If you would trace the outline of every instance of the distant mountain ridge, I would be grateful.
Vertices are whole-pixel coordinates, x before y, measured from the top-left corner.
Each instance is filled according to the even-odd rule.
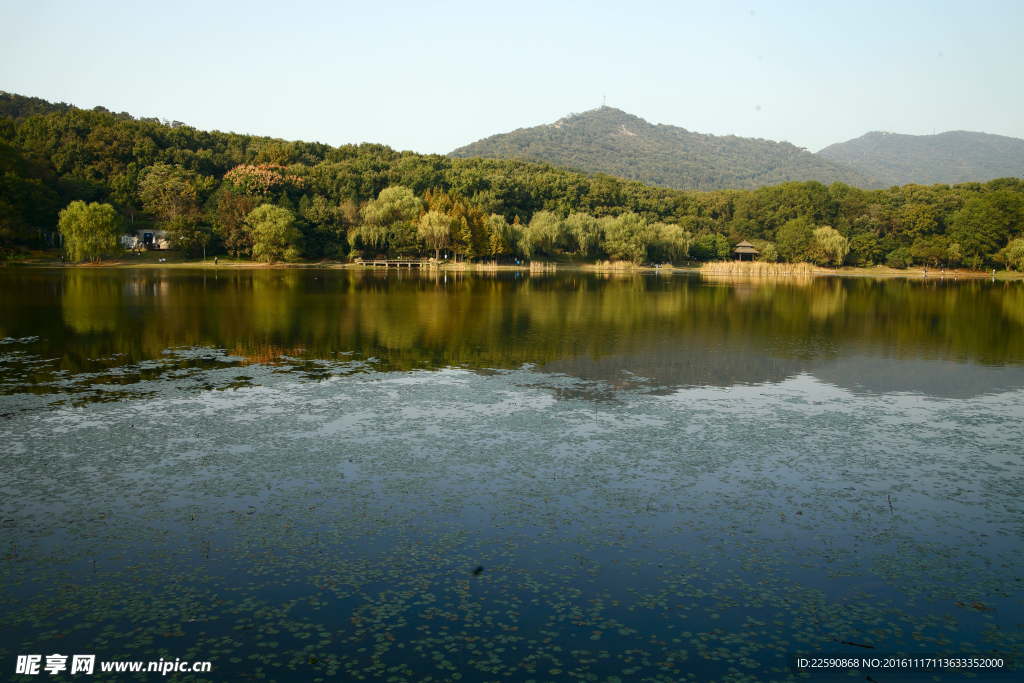
[[[880,186],[868,175],[788,143],[734,136],[718,136],[695,133],[676,126],[653,124],[615,108],[604,107],[565,117],[554,123],[491,136],[453,151],[448,156],[456,158],[518,158],[581,170],[590,173],[602,173],[658,186],[692,190],[749,189],[791,181],[817,180],[826,184],[837,181],[867,189]]]
[[[850,167],[875,179],[887,187],[892,185],[979,182],[1005,177],[1024,177],[1024,140],[1005,136],[967,131],[952,131],[934,135],[912,135],[871,132],[858,138],[826,147],[818,152],[819,156]]]

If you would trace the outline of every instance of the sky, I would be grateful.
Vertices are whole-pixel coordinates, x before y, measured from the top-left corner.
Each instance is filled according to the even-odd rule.
[[[0,0],[0,91],[178,121],[199,128],[339,144],[377,142],[402,150],[442,154],[490,135],[543,124],[606,104],[656,123],[672,124],[703,133],[784,140],[813,151],[880,129],[916,136],[961,129],[1024,138],[1024,2],[833,3],[759,2],[398,2],[61,2]]]

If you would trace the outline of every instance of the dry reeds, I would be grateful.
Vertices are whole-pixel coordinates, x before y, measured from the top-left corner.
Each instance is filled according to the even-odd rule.
[[[633,270],[636,268],[635,264],[629,261],[597,261],[594,266],[594,269],[598,271],[624,271]]]
[[[700,270],[702,274],[711,275],[776,276],[784,275],[789,276],[793,275],[806,276],[813,275],[814,269],[813,265],[805,262],[799,263],[772,263],[760,261],[722,261],[703,263]]]
[[[530,273],[541,272],[554,272],[558,269],[555,263],[539,261],[534,261],[530,260]]]

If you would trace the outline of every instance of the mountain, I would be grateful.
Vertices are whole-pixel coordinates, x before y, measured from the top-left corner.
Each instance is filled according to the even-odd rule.
[[[492,136],[453,151],[448,156],[456,158],[517,158],[577,169],[590,173],[601,173],[669,188],[703,190],[728,189],[749,189],[791,181],[817,180],[826,184],[838,181],[865,189],[879,186],[867,175],[788,143],[732,136],[705,135],[674,126],[652,123],[614,108],[601,108],[565,117],[554,123]]]
[[[886,186],[914,183],[923,184],[952,184],[971,181],[982,182],[1003,177],[1024,177],[1024,140],[999,135],[964,131],[953,131],[940,134],[921,136],[873,132],[849,141],[832,145],[819,151],[819,156],[848,166],[875,179]]]

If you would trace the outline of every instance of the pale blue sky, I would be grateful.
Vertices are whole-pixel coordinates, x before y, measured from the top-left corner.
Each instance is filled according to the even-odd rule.
[[[567,2],[463,3],[57,2],[0,0],[0,90],[186,122],[192,126],[331,143],[381,142],[399,149],[443,153],[495,133],[552,122],[564,115],[597,107],[606,91],[608,104],[656,123],[674,124],[697,132],[787,140],[812,151],[882,128],[909,135],[967,129],[1024,138],[1024,2],[834,3],[625,3]]]

